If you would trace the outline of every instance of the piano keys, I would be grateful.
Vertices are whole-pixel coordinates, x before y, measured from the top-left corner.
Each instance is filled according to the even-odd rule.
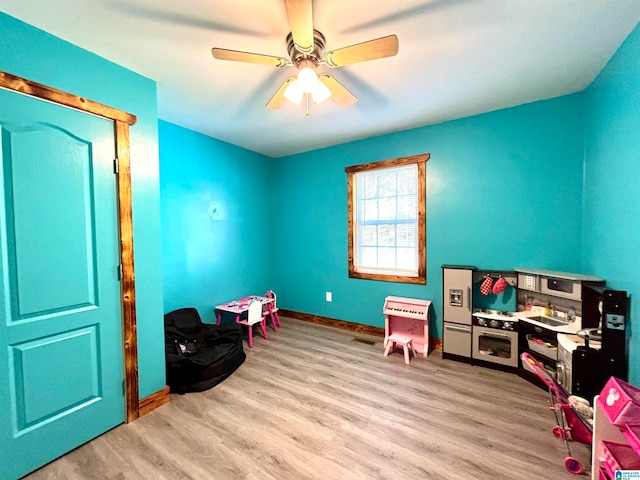
[[[389,296],[385,300],[383,311],[385,318],[385,345],[388,337],[392,334],[399,334],[405,336],[412,337],[414,348],[425,357],[428,355],[429,343],[429,313],[431,302],[428,300]]]

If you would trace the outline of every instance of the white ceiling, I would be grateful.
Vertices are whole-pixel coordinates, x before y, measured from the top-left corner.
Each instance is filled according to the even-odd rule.
[[[0,10],[157,81],[159,115],[162,119],[269,156],[277,157],[414,127],[426,125],[580,91],[588,86],[640,19],[640,0],[313,0],[314,27],[326,35],[328,51],[390,34],[397,34],[400,46],[398,56],[333,69],[329,73],[360,99],[352,108],[344,109],[331,100],[312,108],[307,118],[304,107],[291,104],[274,111],[263,108],[281,83],[298,70],[215,60],[210,51],[212,46],[287,57],[285,38],[289,31],[284,0],[0,0]],[[322,65],[318,71],[331,70]]]

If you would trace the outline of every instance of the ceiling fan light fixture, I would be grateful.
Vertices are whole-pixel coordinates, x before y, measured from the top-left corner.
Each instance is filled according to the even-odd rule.
[[[317,81],[316,85],[311,93],[313,101],[316,105],[321,103],[330,97],[331,97],[331,93],[327,86],[323,82]]]
[[[287,87],[283,93],[284,97],[291,102],[297,105],[300,105],[304,93],[300,85],[299,79],[294,79]]]
[[[305,67],[300,70],[297,77],[297,81],[300,87],[304,93],[312,93],[318,83],[318,77],[314,70],[309,67]]]

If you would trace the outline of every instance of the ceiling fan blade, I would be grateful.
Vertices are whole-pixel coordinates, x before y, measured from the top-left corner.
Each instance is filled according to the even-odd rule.
[[[285,0],[285,3],[291,31],[296,49],[302,53],[311,54],[314,49],[314,41],[312,11],[312,0]]]
[[[286,101],[286,99],[284,96],[284,92],[286,89],[297,77],[293,76],[286,79],[269,101],[265,106],[265,108],[270,109],[277,109],[281,108]]]
[[[391,35],[357,44],[325,53],[323,59],[329,67],[339,67],[351,64],[382,58],[393,56],[398,53],[399,43],[396,35]]]
[[[291,64],[285,58],[260,54],[243,52],[241,51],[218,48],[213,47],[212,50],[213,57],[219,60],[224,60],[267,65],[278,67],[283,67]]]
[[[331,93],[331,97],[341,106],[346,108],[351,106],[357,102],[357,98],[335,79],[327,74],[321,74],[318,78],[329,90]]]

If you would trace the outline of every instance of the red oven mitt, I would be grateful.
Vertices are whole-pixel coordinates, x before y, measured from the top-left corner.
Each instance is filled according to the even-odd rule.
[[[487,276],[480,286],[480,292],[484,295],[489,295],[492,291],[492,289],[493,281],[491,277]]]
[[[493,293],[497,295],[505,291],[508,285],[506,281],[503,277],[500,277],[495,283],[493,286]]]

